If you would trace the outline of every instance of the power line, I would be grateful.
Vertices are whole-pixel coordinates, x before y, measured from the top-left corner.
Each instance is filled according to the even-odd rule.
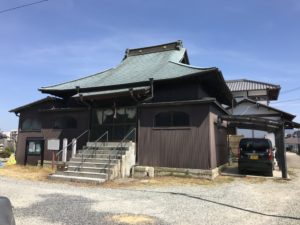
[[[21,8],[28,7],[33,5],[42,3],[47,1],[51,1],[49,0],[42,0],[40,1],[34,2],[18,6],[2,10],[0,10],[0,14],[5,13],[16,10]]]
[[[285,94],[295,91],[300,90],[300,86],[298,87],[284,91],[280,94],[282,95],[283,94]]]
[[[300,101],[300,98],[296,98],[294,99],[290,99],[279,101],[272,103],[273,104],[281,103],[288,102],[295,102]]]

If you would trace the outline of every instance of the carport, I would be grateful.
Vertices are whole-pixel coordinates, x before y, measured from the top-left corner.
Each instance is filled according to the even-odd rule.
[[[286,152],[284,147],[284,143],[285,129],[300,128],[300,124],[291,121],[273,120],[264,118],[260,118],[251,116],[229,115],[223,115],[218,117],[218,125],[220,126],[224,121],[227,122],[227,130],[231,130],[236,128],[245,129],[259,130],[264,131],[275,134],[275,142],[277,149],[278,159],[278,163],[279,167],[282,172],[282,178],[287,178]]]

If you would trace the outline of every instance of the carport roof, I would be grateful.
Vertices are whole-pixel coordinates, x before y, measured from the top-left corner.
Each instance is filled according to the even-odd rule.
[[[243,129],[250,129],[266,131],[270,132],[274,132],[278,130],[283,128],[287,129],[300,128],[300,124],[290,121],[283,122],[281,121],[274,120],[262,118],[260,118],[252,116],[230,115],[223,115],[219,116],[219,123],[222,121],[227,121],[228,123],[228,127],[235,127]]]

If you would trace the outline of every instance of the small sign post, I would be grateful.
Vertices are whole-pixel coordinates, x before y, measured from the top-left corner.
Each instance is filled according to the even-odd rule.
[[[59,151],[60,147],[60,140],[58,139],[48,139],[47,144],[48,148],[47,149],[51,151],[52,151],[52,170],[54,170],[54,166],[56,157],[55,154],[56,156],[56,151]]]

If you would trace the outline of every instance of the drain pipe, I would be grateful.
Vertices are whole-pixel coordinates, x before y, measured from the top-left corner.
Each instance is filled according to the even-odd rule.
[[[153,78],[150,78],[149,80],[150,82],[151,96],[150,96],[147,98],[141,101],[138,100],[134,95],[133,88],[130,88],[129,91],[131,96],[133,100],[139,104],[140,103],[150,100],[154,98],[154,93],[153,80],[154,82]]]
[[[86,106],[87,106],[89,113],[88,128],[89,132],[88,133],[88,141],[90,141],[91,129],[91,124],[92,120],[91,122],[92,114],[92,108],[91,104],[87,103],[89,102],[84,101],[82,93],[80,93],[80,87],[78,86],[76,86],[77,93],[79,96],[80,102],[84,104]]]
[[[152,100],[154,97],[154,87],[153,82],[154,84],[154,79],[152,78],[149,79],[151,91],[151,96],[150,96],[142,101],[145,102],[149,100]]]
[[[140,111],[138,106],[142,103],[146,101],[148,101],[154,98],[154,87],[153,82],[154,84],[154,79],[152,78],[149,79],[150,82],[151,96],[141,101],[140,101],[135,97],[133,92],[133,88],[129,89],[130,94],[132,98],[137,104],[137,121],[136,136],[135,134],[136,138],[135,138],[136,140],[136,165],[138,165],[139,150],[138,143],[138,137],[140,122]]]

